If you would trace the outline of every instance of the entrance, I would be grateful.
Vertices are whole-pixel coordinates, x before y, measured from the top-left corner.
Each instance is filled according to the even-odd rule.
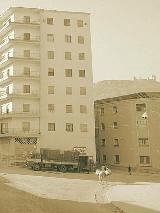
[[[79,156],[79,166],[81,171],[83,168],[87,168],[88,166],[88,156]]]

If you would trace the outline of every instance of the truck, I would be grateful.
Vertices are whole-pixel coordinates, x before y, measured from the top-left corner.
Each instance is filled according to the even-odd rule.
[[[39,153],[37,152],[33,152],[27,157],[26,161],[26,165],[31,168],[35,171],[46,170],[53,170],[63,172],[77,172],[75,171],[82,172],[87,172],[92,171],[94,163],[93,158],[92,156],[87,155],[81,147],[81,149],[76,147],[72,150],[63,151],[44,148],[41,148]]]

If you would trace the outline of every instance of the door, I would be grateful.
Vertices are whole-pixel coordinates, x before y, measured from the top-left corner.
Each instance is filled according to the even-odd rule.
[[[88,166],[88,156],[79,156],[79,166],[81,171],[83,168],[87,168]]]

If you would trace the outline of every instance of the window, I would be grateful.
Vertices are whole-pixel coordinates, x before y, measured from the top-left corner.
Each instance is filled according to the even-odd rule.
[[[114,129],[118,129],[118,123],[117,122],[113,122],[113,127]]]
[[[66,87],[66,95],[72,95],[72,87]]]
[[[48,94],[54,94],[55,90],[55,87],[53,86],[48,86]]]
[[[54,76],[54,68],[48,68],[48,76]]]
[[[83,132],[88,132],[88,125],[86,124],[80,124],[80,131]]]
[[[64,19],[64,26],[70,26],[70,19]]]
[[[84,44],[84,36],[78,36],[78,43],[80,44]]]
[[[65,69],[65,76],[68,77],[72,77],[72,69]]]
[[[47,41],[52,42],[54,42],[54,35],[52,34],[47,34]]]
[[[6,94],[10,94],[10,87],[8,85],[6,88],[6,92],[5,90]]]
[[[55,131],[55,123],[48,123],[48,131]]]
[[[30,110],[30,104],[23,104],[23,112],[29,112]]]
[[[24,75],[26,76],[30,76],[30,67],[24,67]]]
[[[7,69],[7,74],[6,72],[7,76],[10,76],[10,69]],[[3,72],[2,75],[4,74]]]
[[[71,43],[71,35],[65,35],[65,42],[67,43]]]
[[[119,146],[119,140],[118,139],[114,139],[114,146],[117,147]]]
[[[86,87],[80,87],[80,95],[86,95]]]
[[[99,129],[97,127],[95,130],[95,136],[98,137],[99,137]]]
[[[113,106],[113,113],[117,113],[118,111],[117,106]]]
[[[77,20],[77,26],[79,27],[83,27],[84,25],[83,20]]]
[[[66,131],[69,132],[73,132],[73,123],[66,123]]]
[[[150,164],[150,156],[140,156],[140,164]]]
[[[103,123],[101,123],[101,130],[103,130],[104,132],[105,128],[105,124]]]
[[[30,93],[30,85],[24,85],[23,88],[23,93]]]
[[[118,164],[120,163],[120,159],[119,155],[115,155],[114,158],[115,156],[115,163]]]
[[[79,77],[85,77],[85,70],[79,70]]]
[[[144,103],[142,104],[136,104],[136,111],[146,111],[146,104]]]
[[[6,113],[9,113],[10,112],[9,105],[6,105]]]
[[[30,33],[24,33],[24,40],[30,40]]]
[[[71,60],[71,52],[65,52],[65,60]]]
[[[24,16],[23,21],[25,23],[30,23],[30,16]]]
[[[80,105],[80,113],[87,113],[87,106],[85,105]]]
[[[47,24],[49,25],[53,25],[54,21],[54,19],[52,18],[47,18]]]
[[[79,60],[85,60],[85,53],[79,53]]]
[[[22,129],[24,132],[28,131],[26,132],[30,131],[30,122],[22,122]]]
[[[106,140],[103,138],[101,141],[101,146],[104,147],[105,147],[106,143]]]
[[[54,59],[54,51],[48,51],[48,59]]]
[[[106,163],[106,159],[107,161],[106,156],[107,155],[103,155],[103,160],[102,158],[103,163]]]
[[[30,57],[30,50],[24,50],[24,57],[28,57],[26,58]]]
[[[101,116],[104,115],[104,108],[100,108],[100,114]]]
[[[66,113],[72,113],[72,105],[66,105]]]
[[[3,134],[8,133],[8,123],[1,123],[1,133]]]
[[[148,138],[138,138],[139,145],[142,146],[148,146],[149,145]]]
[[[48,104],[48,112],[54,112],[55,109],[54,104]]]

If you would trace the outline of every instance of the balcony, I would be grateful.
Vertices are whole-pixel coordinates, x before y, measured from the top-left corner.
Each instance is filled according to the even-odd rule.
[[[20,35],[22,36],[15,36],[14,38],[10,36],[5,37],[0,43],[0,52],[2,52],[11,47],[13,44],[18,43],[24,43],[38,45],[40,44],[40,36],[32,36],[28,38],[25,38],[24,35]]]
[[[38,110],[34,110],[34,111],[25,112],[21,111],[14,111],[2,113],[0,115],[0,119],[3,119],[17,117],[23,117],[27,118],[25,117],[29,118],[27,117],[31,118],[35,118],[40,117],[40,114]]]
[[[4,130],[2,129],[0,133],[0,138],[9,137],[39,137],[40,135],[40,130],[38,129],[26,130],[14,128],[10,128],[8,129],[4,129]]]
[[[31,20],[25,21],[27,20],[19,19],[15,18],[15,20],[10,20],[10,19],[6,22],[5,22],[1,25],[0,32],[0,36],[3,36],[10,31],[11,31],[12,28],[19,25],[19,26],[23,26],[36,27],[40,27],[40,20]]]
[[[20,35],[22,36],[17,36],[13,38],[9,38],[10,41],[17,42],[23,42],[24,43],[25,42],[34,44],[33,43],[39,44],[40,40],[40,36],[32,36],[29,38],[25,38],[24,35]]]
[[[12,63],[16,60],[17,61],[25,61],[30,62],[28,61],[35,62],[39,62],[40,60],[40,53],[38,52],[32,52],[28,55],[25,55],[21,53],[14,52],[11,56],[11,54],[6,55],[1,57],[0,62],[0,67],[3,68],[6,66],[7,66]]]
[[[3,51],[5,50],[5,48],[8,48],[9,46],[8,45],[9,44],[9,38],[8,37],[5,38],[0,42],[0,51],[2,52]],[[4,48],[4,47],[6,47]]]
[[[4,92],[0,94],[0,101],[7,100],[13,98],[17,98],[32,99],[39,99],[39,91],[37,90],[33,90],[29,93],[24,93],[20,90],[13,90],[12,92],[8,93]]]
[[[20,79],[24,79],[27,80],[25,79],[34,80],[39,80],[40,76],[39,72],[37,71],[31,71],[30,73],[26,74],[25,73],[21,71],[22,72],[13,71],[13,75],[9,74],[1,74],[0,77],[0,86],[10,83],[12,81]]]
[[[149,147],[150,146],[149,143],[144,144],[140,144],[139,142],[139,147],[142,148]]]

